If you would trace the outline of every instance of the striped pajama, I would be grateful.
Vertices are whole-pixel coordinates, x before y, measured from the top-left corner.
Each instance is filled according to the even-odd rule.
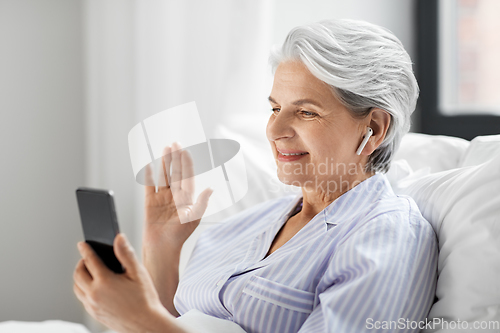
[[[419,332],[407,326],[408,321],[424,320],[434,299],[437,271],[437,240],[431,226],[421,215],[411,197],[395,196],[384,174],[376,174],[344,194],[319,213],[291,239],[272,254],[265,258],[274,238],[302,197],[289,196],[263,203],[232,217],[223,223],[207,229],[199,238],[177,290],[174,300],[175,308],[182,314],[192,309],[197,309],[209,315],[234,321],[248,332],[395,332]],[[398,323],[398,329],[386,329],[380,324],[376,327],[377,323]]]

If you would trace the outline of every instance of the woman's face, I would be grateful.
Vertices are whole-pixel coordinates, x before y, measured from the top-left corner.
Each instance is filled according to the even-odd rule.
[[[311,74],[302,62],[288,61],[280,64],[275,73],[273,86],[269,99],[273,111],[267,126],[267,137],[270,142],[277,165],[279,179],[284,183],[310,189],[335,191],[342,187],[342,181],[349,182],[362,178],[367,157],[356,155],[356,150],[360,143],[368,125],[363,119],[354,119],[348,111],[333,94],[329,86]]]

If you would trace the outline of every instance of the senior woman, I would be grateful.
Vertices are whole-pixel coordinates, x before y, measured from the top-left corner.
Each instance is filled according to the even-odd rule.
[[[283,45],[272,53],[271,62],[274,72],[274,82],[269,98],[272,110],[267,127],[267,135],[277,166],[277,176],[283,183],[301,187],[302,195],[284,197],[257,205],[206,231],[200,236],[181,281],[178,275],[179,256],[182,245],[199,223],[199,219],[188,223],[179,222],[202,216],[211,192],[203,191],[195,204],[191,202],[192,184],[181,175],[190,175],[190,156],[177,145],[165,148],[164,175],[173,185],[159,188],[157,193],[152,185],[146,189],[146,213],[143,246],[143,266],[137,260],[123,235],[119,235],[115,242],[116,254],[127,270],[123,276],[107,271],[85,243],[79,244],[83,259],[75,269],[75,293],[94,317],[119,332],[182,332],[173,318],[194,308],[211,316],[234,321],[248,332],[328,332],[419,331],[433,301],[436,281],[437,247],[435,234],[411,198],[395,196],[384,174],[403,135],[409,130],[410,120],[418,95],[418,87],[412,71],[410,58],[397,38],[387,30],[365,22],[345,20],[330,20],[293,28]]]

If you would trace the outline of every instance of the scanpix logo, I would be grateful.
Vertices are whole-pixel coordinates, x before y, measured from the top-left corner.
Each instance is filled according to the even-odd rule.
[[[183,177],[169,178],[168,182],[172,190],[181,188],[187,182],[194,185],[194,191],[190,194],[194,203],[200,193],[210,186],[213,190],[204,216],[211,215],[229,207],[244,197],[248,190],[248,184],[244,159],[238,142],[228,139],[207,139],[194,101],[158,113],[143,120],[131,129],[128,136],[129,149],[133,172],[138,183],[145,185],[165,186],[165,177],[154,177],[154,184],[147,184],[146,170],[149,166],[153,171],[153,175],[163,175],[162,168],[162,159],[171,157],[162,155],[166,146],[172,147],[175,142],[183,143],[183,150],[188,151],[192,159],[192,170],[186,173],[182,172]],[[174,170],[172,165],[172,173],[181,170]],[[175,149],[170,154],[175,155]],[[176,197],[174,192],[174,202]],[[190,221],[180,221],[184,223]]]

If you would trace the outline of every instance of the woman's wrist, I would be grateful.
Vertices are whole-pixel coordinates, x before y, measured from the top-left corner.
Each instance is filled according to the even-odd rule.
[[[170,233],[162,228],[145,227],[143,233],[143,248],[153,248],[151,249],[159,248],[174,253],[178,251],[179,255],[185,240],[175,236]]]
[[[143,238],[142,250],[143,256],[147,256],[154,259],[158,257],[162,259],[162,261],[168,261],[172,263],[179,260],[181,251],[183,246],[179,246],[172,244],[167,240],[163,241],[151,241],[146,238]]]
[[[151,315],[141,328],[140,331],[144,331],[150,333],[161,333],[165,332],[180,333],[190,333],[176,323],[175,318],[169,311],[162,306],[156,306],[155,308],[151,309],[150,314]]]
[[[179,316],[173,304],[173,298],[175,294],[179,280],[180,248],[168,246],[168,241],[153,242],[155,244],[147,243],[147,239],[144,240],[142,255],[143,263],[153,282],[163,305],[173,316]]]

